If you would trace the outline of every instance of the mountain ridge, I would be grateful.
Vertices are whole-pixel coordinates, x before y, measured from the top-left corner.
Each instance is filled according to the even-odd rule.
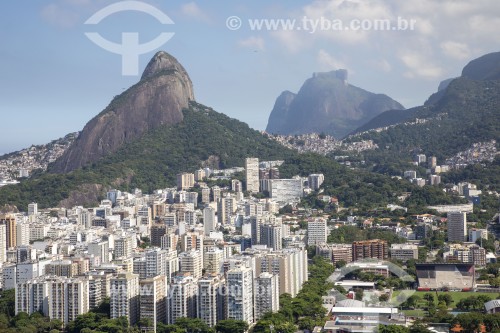
[[[352,131],[349,135],[367,131],[373,129],[399,124],[417,116],[419,108],[425,107],[429,107],[433,105],[438,105],[446,94],[447,89],[455,80],[462,79],[468,79],[478,81],[492,81],[500,79],[500,52],[493,52],[479,57],[468,62],[463,68],[461,76],[456,78],[451,78],[441,81],[436,92],[427,99],[422,106],[418,106],[410,109],[398,112],[388,111],[381,113],[365,124]]]

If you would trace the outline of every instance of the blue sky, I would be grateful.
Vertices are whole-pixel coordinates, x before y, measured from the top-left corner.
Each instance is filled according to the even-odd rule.
[[[127,11],[111,15],[95,26],[84,25],[85,21],[99,10],[118,1],[100,0],[61,0],[31,1],[3,0],[0,5],[0,154],[43,143],[80,129],[106,106],[114,96],[138,81],[140,76],[123,76],[121,72],[121,56],[102,49],[87,38],[84,33],[94,31],[111,41],[120,42],[122,32],[139,32],[141,44],[152,40],[162,32],[175,32],[174,36],[161,47],[139,57],[140,72],[157,50],[165,50],[177,58],[187,70],[193,82],[197,101],[212,107],[216,110],[246,122],[253,128],[264,129],[276,97],[284,90],[297,92],[303,82],[314,72],[348,68],[350,83],[374,92],[387,94],[408,107],[422,104],[443,79],[460,75],[461,69],[469,60],[489,52],[498,51],[498,28],[500,24],[500,0],[424,0],[418,1],[392,0],[242,1],[238,0],[208,1],[142,1],[159,9],[174,21],[174,25],[162,25],[154,18],[144,13]],[[372,22],[381,19],[396,21],[398,17],[415,22],[414,30],[394,31],[367,30],[363,31],[319,29],[315,31],[283,28],[252,30],[248,19],[281,19],[296,20],[299,27],[304,17],[313,20],[337,20],[348,26],[353,20]],[[236,30],[227,29],[226,22],[229,16],[241,17],[242,27]]]

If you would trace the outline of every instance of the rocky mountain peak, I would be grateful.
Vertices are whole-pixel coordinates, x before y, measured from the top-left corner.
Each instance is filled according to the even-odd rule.
[[[190,77],[182,65],[175,58],[164,51],[159,51],[151,60],[146,67],[139,82],[121,94],[115,97],[105,109],[86,124],[80,135],[63,155],[52,165],[51,172],[68,172],[79,168],[96,161],[105,156],[115,152],[124,144],[136,140],[147,132],[160,126],[177,124],[183,120],[182,110],[188,107],[190,101],[194,101],[193,87]]]
[[[158,51],[154,56],[149,62],[144,71],[142,75],[141,80],[147,79],[159,74],[163,72],[176,71],[187,74],[185,70],[182,65],[178,62],[176,58],[164,51]]]

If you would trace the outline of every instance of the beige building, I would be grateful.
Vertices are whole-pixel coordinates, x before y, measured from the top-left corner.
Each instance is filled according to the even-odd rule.
[[[198,279],[202,277],[202,270],[203,266],[202,261],[202,251],[198,250],[190,250],[192,251],[183,252],[179,254],[179,260],[180,272],[183,274],[189,273],[193,278]]]
[[[186,190],[190,188],[194,187],[195,181],[195,175],[192,173],[181,173],[177,175],[177,189],[180,190]]]
[[[403,262],[407,261],[411,259],[418,260],[418,246],[414,244],[392,244],[391,247],[390,251],[391,255],[391,258],[403,261]]]
[[[257,158],[246,158],[245,163],[246,186],[246,190],[251,193],[255,193],[259,192],[259,159]]]
[[[17,236],[16,238],[17,231],[16,224],[16,220],[15,216],[10,214],[5,214],[7,215],[0,215],[0,224],[2,224],[6,226],[6,239],[5,246],[6,244],[6,249],[17,246]]]

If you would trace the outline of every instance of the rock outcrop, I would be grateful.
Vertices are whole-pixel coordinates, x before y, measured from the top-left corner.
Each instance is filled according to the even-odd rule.
[[[161,51],[156,54],[149,63],[144,71],[140,81],[120,95],[115,97],[109,105],[99,114],[87,123],[78,138],[69,148],[50,168],[51,172],[62,173],[71,171],[92,163],[109,154],[116,152],[122,145],[138,138],[148,131],[163,125],[175,124],[183,120],[182,109],[187,108],[190,101],[194,101],[194,96],[192,83],[185,69],[175,58],[165,52]]]

